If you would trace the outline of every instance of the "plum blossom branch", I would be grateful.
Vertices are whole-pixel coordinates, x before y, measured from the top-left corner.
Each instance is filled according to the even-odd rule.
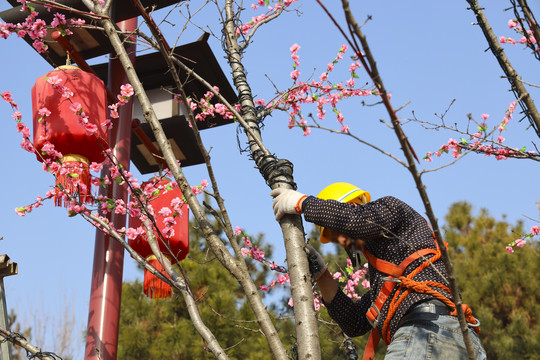
[[[511,119],[516,106],[516,102],[512,102],[506,111],[503,119],[498,123],[488,132],[487,120],[490,116],[487,114],[481,114],[482,122],[478,123],[477,130],[474,134],[467,132],[460,131],[455,127],[448,127],[443,124],[436,126],[457,132],[468,135],[468,139],[462,138],[460,142],[450,138],[447,144],[442,145],[436,152],[428,152],[424,158],[425,161],[429,162],[433,161],[432,156],[436,154],[437,158],[446,153],[452,152],[452,156],[456,159],[463,155],[463,150],[467,150],[470,152],[482,153],[488,156],[494,155],[497,160],[502,160],[510,158],[525,159],[540,161],[540,155],[533,151],[527,151],[525,146],[519,149],[508,147],[502,143],[506,140],[503,136],[503,133],[506,129]],[[498,135],[496,140],[490,139],[494,134],[498,129]],[[469,120],[474,120],[470,115]]]
[[[258,0],[256,4],[252,4],[251,8],[256,11],[261,6],[268,6],[267,12],[254,17],[249,21],[236,28],[236,36],[239,37],[245,34],[244,40],[240,46],[240,51],[244,51],[249,44],[257,29],[264,24],[267,23],[280,16],[283,11],[293,3],[299,0],[278,0],[274,6],[269,5],[270,1],[268,0]]]
[[[523,235],[519,238],[510,243],[506,246],[506,250],[511,254],[515,252],[515,247],[519,247],[520,248],[524,247],[527,242],[532,241],[534,237],[540,234],[540,226],[537,225],[532,227],[531,228],[528,233],[527,233]]]

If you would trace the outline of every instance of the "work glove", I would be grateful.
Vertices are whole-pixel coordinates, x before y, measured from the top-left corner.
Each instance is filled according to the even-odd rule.
[[[302,200],[308,196],[299,192],[289,189],[282,188],[278,188],[271,191],[270,195],[274,197],[273,204],[272,204],[276,220],[278,221],[286,214],[300,214],[302,213],[300,205],[301,200]]]
[[[327,265],[322,257],[319,252],[317,252],[311,245],[306,245],[305,251],[307,255],[309,265],[309,269],[313,281],[317,282],[320,278],[327,270]]]

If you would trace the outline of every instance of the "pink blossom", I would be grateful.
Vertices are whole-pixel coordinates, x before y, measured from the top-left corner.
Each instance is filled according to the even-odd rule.
[[[76,102],[75,102],[71,104],[69,108],[74,113],[80,113],[81,110],[82,112],[82,105],[80,103]]]
[[[65,25],[66,23],[65,15],[57,13],[56,14],[55,12],[53,21],[51,22],[51,26],[53,27],[57,27],[61,25]]]
[[[234,234],[236,235],[240,235],[243,231],[242,230],[239,226],[236,226],[234,230]]]
[[[314,297],[314,307],[315,311],[319,311],[321,306],[321,302],[319,298],[318,297]]]
[[[29,138],[30,134],[30,131],[27,126],[23,123],[19,122],[16,126],[17,128],[17,132],[21,133],[24,139],[25,138]]]
[[[295,44],[292,45],[289,50],[293,53],[296,53],[300,48],[300,46],[299,45],[295,43]]]
[[[173,227],[165,227],[162,232],[163,234],[166,238],[170,238],[174,236],[175,235],[175,231]]]
[[[84,125],[87,134],[89,135],[93,135],[98,132],[98,128],[95,124],[87,123],[89,124],[85,124],[85,127]]]
[[[344,133],[348,133],[349,131],[349,126],[347,125],[343,125],[341,128],[341,132]]]
[[[251,249],[250,253],[253,259],[257,260],[258,261],[262,261],[264,258],[264,252],[257,247],[256,246]]]
[[[21,142],[20,146],[25,150],[31,153],[34,153],[34,149],[33,145],[29,140],[25,139]]]
[[[114,210],[116,214],[120,214],[125,215],[127,212],[124,201],[120,199],[117,199],[115,202],[115,210]]]
[[[506,250],[511,254],[515,252],[514,251],[513,247],[509,246],[506,246]]]
[[[241,248],[241,252],[244,257],[249,257],[250,253],[250,250],[247,248]]]
[[[109,130],[112,129],[113,123],[112,125],[112,121],[109,119],[104,120],[101,124],[101,128]]]
[[[134,93],[133,87],[129,84],[125,84],[120,87],[121,89],[121,95],[125,97],[131,97]]]
[[[522,239],[518,239],[515,241],[516,245],[516,246],[521,247],[523,247],[526,243],[526,241]]]
[[[43,41],[35,39],[32,45],[37,52],[40,53],[44,53],[47,49],[48,47]]]
[[[93,172],[98,172],[102,170],[103,169],[103,165],[99,163],[93,162],[90,165],[90,170],[95,171]]]
[[[287,274],[282,274],[277,277],[277,282],[279,285],[283,285],[289,282],[289,275]]]
[[[362,285],[364,289],[369,289],[370,287],[370,282],[366,279],[362,281]]]
[[[46,117],[50,116],[51,112],[45,107],[43,107],[38,110],[38,114],[42,117]]]
[[[499,39],[500,43],[502,44],[506,43],[506,37],[502,36],[500,36]]]
[[[260,286],[260,290],[264,292],[269,291],[269,287],[265,285],[261,285],[263,286]]]
[[[508,25],[510,29],[511,29],[515,28],[518,24],[516,20],[515,19],[511,19],[508,21]]]
[[[166,207],[162,207],[160,211],[158,212],[161,216],[166,217],[170,215],[171,213],[172,215],[172,210],[170,208]]]
[[[126,231],[126,236],[127,236],[129,240],[135,240],[137,237],[139,235],[137,230],[133,228],[128,228]]]
[[[540,226],[533,226],[532,228],[531,226],[530,232],[532,235],[536,235],[540,234]]]
[[[72,25],[83,25],[85,24],[85,20],[79,18],[77,19],[70,19],[71,26]]]
[[[62,87],[60,93],[61,91],[62,97],[69,98],[73,96],[74,95],[72,91],[68,88],[66,87]]]
[[[244,242],[246,246],[251,247],[252,247],[252,243],[250,239],[247,237],[243,237],[242,239]]]
[[[291,72],[290,77],[295,81],[297,81],[299,77],[300,73],[298,69],[297,71],[295,68],[295,70]]]
[[[288,305],[291,307],[293,307],[293,298],[291,297],[288,302]]]

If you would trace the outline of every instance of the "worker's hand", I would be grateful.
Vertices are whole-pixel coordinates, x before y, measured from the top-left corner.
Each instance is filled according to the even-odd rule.
[[[307,196],[294,190],[282,188],[278,188],[271,191],[270,195],[274,197],[273,204],[272,204],[276,220],[278,221],[286,214],[301,214],[301,200]]]
[[[313,281],[317,282],[320,278],[327,270],[327,265],[322,257],[319,252],[317,252],[311,245],[306,245],[305,252],[306,252],[309,264],[309,268]]]

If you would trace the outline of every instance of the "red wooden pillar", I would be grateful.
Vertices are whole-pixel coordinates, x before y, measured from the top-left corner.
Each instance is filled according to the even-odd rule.
[[[98,230],[96,234],[88,322],[85,356],[85,360],[117,360],[118,331],[120,311],[123,269],[124,249],[118,242]],[[132,114],[132,103],[119,107],[119,118],[112,131],[110,144],[114,154],[124,169],[129,170]],[[114,94],[119,93],[120,86],[129,82],[125,73],[118,59],[114,55],[109,64],[108,86]],[[127,191],[114,181],[104,192],[110,197],[127,201]],[[121,30],[128,31],[136,30],[137,24],[137,19],[133,18],[117,24]],[[110,218],[117,229],[126,226],[126,215],[112,214]],[[127,49],[133,63],[135,62],[135,44]],[[104,169],[104,173],[108,170]]]

